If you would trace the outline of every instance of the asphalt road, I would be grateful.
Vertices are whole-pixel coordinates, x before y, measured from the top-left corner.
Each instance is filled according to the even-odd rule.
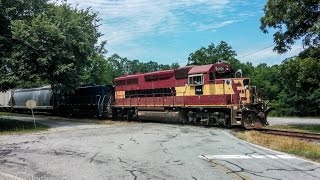
[[[309,162],[296,157],[258,147],[237,139],[230,134],[228,129],[198,127],[168,124],[127,122],[111,125],[49,120],[39,120],[46,124],[54,126],[48,131],[39,133],[18,135],[0,135],[0,179],[18,179],[22,178],[29,179],[125,179],[133,180],[144,179],[273,179],[320,179],[320,164]]]

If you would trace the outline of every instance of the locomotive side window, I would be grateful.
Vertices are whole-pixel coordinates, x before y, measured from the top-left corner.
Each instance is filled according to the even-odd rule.
[[[137,90],[125,91],[125,98],[129,98],[146,97],[161,97],[172,96],[176,96],[176,91],[174,87],[170,87],[172,88],[163,88],[151,89]]]
[[[134,78],[132,79],[128,79],[127,81],[127,85],[134,85],[138,84],[138,78]]]
[[[217,79],[223,79],[230,78],[234,78],[234,73],[217,73]]]
[[[175,75],[175,78],[178,79],[183,79],[188,77],[188,69],[178,69],[174,71]]]
[[[190,75],[188,79],[188,83],[190,86],[203,85],[204,83],[204,81],[203,74],[196,74],[194,75]]]
[[[147,81],[154,81],[158,80],[158,76],[154,74],[150,75],[145,75],[144,77],[146,82]]]
[[[124,80],[116,80],[115,83],[116,86],[122,86],[126,85],[126,81]]]

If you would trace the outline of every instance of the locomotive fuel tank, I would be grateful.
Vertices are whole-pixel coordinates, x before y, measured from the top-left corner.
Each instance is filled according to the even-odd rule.
[[[160,122],[168,122],[179,123],[183,122],[186,118],[185,114],[183,112],[179,111],[138,111],[138,118],[141,120],[146,120]]]

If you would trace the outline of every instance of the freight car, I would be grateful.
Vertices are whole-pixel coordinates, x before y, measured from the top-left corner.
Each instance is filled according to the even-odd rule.
[[[37,106],[35,107],[34,111],[39,112],[47,112],[66,116],[73,115],[83,115],[97,117],[107,116],[107,113],[111,114],[111,102],[113,94],[113,85],[107,85],[105,86],[84,86],[79,88],[73,93],[67,94],[53,93],[51,88],[48,86],[37,88],[24,89],[20,89],[9,91],[5,93],[0,94],[1,102],[11,102],[6,106],[0,106],[3,109],[8,106],[7,111],[10,107],[10,109],[15,112],[25,112],[29,110],[26,106],[26,102],[31,99],[36,101]],[[109,103],[109,108],[106,107]]]
[[[8,91],[4,92],[0,92],[0,110],[5,111],[7,111],[11,109],[12,104],[11,99],[12,93],[11,91]]]
[[[24,112],[29,110],[26,106],[26,102],[31,99],[35,101],[37,105],[34,110],[36,111],[49,112],[53,111],[55,106],[55,102],[53,99],[53,94],[52,94],[50,86],[44,86],[46,87],[35,88],[25,89],[21,89],[13,90],[12,92],[12,96],[11,100],[12,104],[12,110],[16,112]]]
[[[259,102],[255,92],[255,88],[250,85],[250,78],[236,77],[236,72],[231,68],[230,64],[224,61],[220,61],[219,63],[199,66],[189,66],[183,67],[173,70],[158,71],[149,73],[123,76],[115,79],[115,102],[113,106],[115,115],[119,118],[162,121],[169,122],[191,123],[212,126],[235,126],[240,125],[246,128],[259,128],[268,124],[266,117],[269,109],[263,102]]]
[[[63,115],[82,115],[94,117],[104,117],[111,116],[112,111],[111,107],[114,91],[112,85],[105,85],[103,86],[85,86],[78,89],[73,93],[68,94],[60,96],[58,103],[57,112]]]

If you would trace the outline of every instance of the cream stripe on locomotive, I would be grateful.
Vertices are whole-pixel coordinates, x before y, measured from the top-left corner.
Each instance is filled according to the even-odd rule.
[[[243,83],[243,79],[235,79],[237,80],[233,80],[233,82],[229,84],[224,83],[222,84],[204,84],[203,87],[203,94],[201,95],[218,95],[231,94],[235,94],[235,93],[232,87],[232,83],[240,84],[240,86],[237,86],[237,90],[244,90],[240,93],[240,97],[248,97],[249,93],[244,91],[245,90]],[[181,86],[179,87],[175,87],[176,92],[176,96],[196,96],[195,91],[195,86]],[[116,91],[115,94],[115,98],[117,99],[121,99],[125,98],[125,91]]]
[[[201,95],[216,95],[231,94],[235,94],[232,88],[232,86],[230,83],[229,85],[225,84],[204,84],[203,87],[203,94]],[[195,86],[183,86],[181,87],[176,87],[176,96],[195,96]]]

